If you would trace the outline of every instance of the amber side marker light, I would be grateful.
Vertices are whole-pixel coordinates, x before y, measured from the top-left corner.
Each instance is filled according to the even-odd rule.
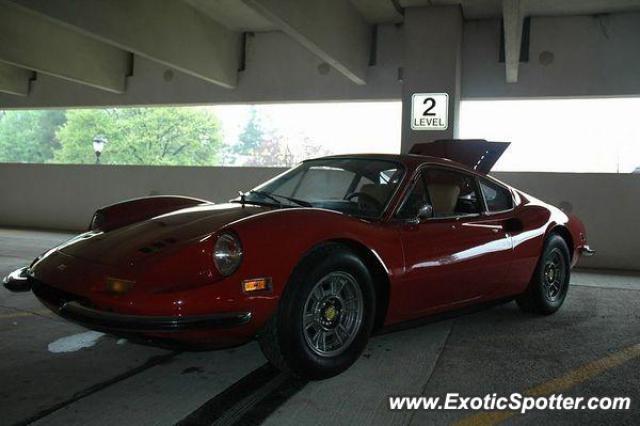
[[[134,283],[133,281],[130,281],[112,278],[107,278],[106,288],[107,292],[116,295],[123,295],[129,292],[132,287],[133,287]]]
[[[259,278],[244,280],[242,282],[242,288],[244,293],[252,293],[266,291],[271,291],[271,278],[266,277],[264,278]]]

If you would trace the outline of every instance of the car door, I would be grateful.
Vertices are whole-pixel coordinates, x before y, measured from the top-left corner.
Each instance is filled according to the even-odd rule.
[[[504,283],[511,260],[512,243],[499,218],[485,215],[485,205],[476,176],[461,170],[440,166],[427,166],[420,170],[414,180],[414,186],[399,209],[397,217],[403,248],[405,264],[400,292],[408,315],[414,317],[434,311],[444,310],[482,299],[491,294]],[[416,220],[417,210],[424,203],[432,205],[433,217]]]

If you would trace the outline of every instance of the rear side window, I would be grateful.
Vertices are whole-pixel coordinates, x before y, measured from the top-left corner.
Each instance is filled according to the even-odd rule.
[[[513,206],[513,201],[512,196],[509,190],[484,179],[480,179],[480,185],[482,193],[486,202],[488,211],[491,212],[497,212],[511,209]]]

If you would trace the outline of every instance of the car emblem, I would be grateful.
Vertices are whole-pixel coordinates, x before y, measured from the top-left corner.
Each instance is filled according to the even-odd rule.
[[[65,264],[61,264],[57,266],[57,269],[60,271],[64,271],[67,267],[67,265]]]

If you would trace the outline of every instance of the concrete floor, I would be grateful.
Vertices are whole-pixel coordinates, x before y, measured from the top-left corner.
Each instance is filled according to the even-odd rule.
[[[279,373],[268,366],[255,342],[232,350],[191,353],[152,348],[92,332],[52,316],[29,294],[12,294],[0,288],[0,424],[61,424],[121,425],[218,424],[406,424],[444,423],[491,424],[501,420],[509,424],[640,424],[640,338],[640,275],[575,271],[567,302],[557,314],[545,318],[522,314],[513,303],[421,327],[374,337],[362,358],[344,374],[324,382],[303,383]],[[568,396],[630,396],[631,410],[620,412],[590,411],[557,412],[543,411],[497,417],[470,411],[388,411],[388,395],[444,396],[448,391],[467,396],[524,393],[540,385]],[[31,261],[37,254],[69,237],[58,233],[0,229],[0,276]],[[625,348],[636,346],[624,362],[613,362]]]

